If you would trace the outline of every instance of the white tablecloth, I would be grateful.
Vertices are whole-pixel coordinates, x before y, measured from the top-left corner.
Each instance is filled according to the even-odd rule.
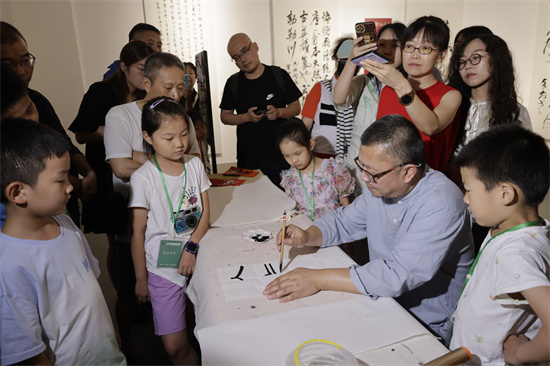
[[[295,205],[295,202],[284,192],[278,189],[265,175],[256,181],[238,186],[214,187],[208,190],[211,212],[210,222],[212,227],[232,227],[277,220],[282,216],[284,210],[290,211]]]
[[[340,344],[361,359],[396,356],[400,358],[410,342],[424,351],[420,354],[416,353],[408,359],[417,365],[419,356],[423,363],[444,353],[446,349],[407,312],[392,299],[381,299],[373,301],[361,295],[327,291],[305,298],[282,304],[275,300],[269,301],[261,292],[266,283],[280,274],[272,274],[270,268],[277,272],[279,255],[273,239],[265,243],[251,243],[241,240],[241,233],[250,229],[261,229],[269,231],[275,236],[281,227],[281,222],[265,222],[260,224],[237,227],[210,229],[202,240],[195,272],[188,288],[188,294],[195,307],[197,322],[195,333],[200,344],[204,364],[265,365],[271,364],[278,365],[284,364],[287,355],[304,341],[316,338],[327,339]],[[284,255],[285,272],[300,266],[312,268],[348,267],[355,263],[337,247],[316,250],[311,248],[299,249],[287,247]],[[267,270],[256,283],[249,282],[246,273],[253,268],[259,266]],[[248,286],[246,298],[236,290],[228,289],[227,280]],[[298,216],[289,222],[305,228],[312,223],[305,216]],[[245,268],[240,277],[245,278],[246,282],[230,278],[236,275],[241,265]],[[227,300],[228,291],[234,295],[233,299]],[[394,344],[398,345],[393,348],[386,347]]]

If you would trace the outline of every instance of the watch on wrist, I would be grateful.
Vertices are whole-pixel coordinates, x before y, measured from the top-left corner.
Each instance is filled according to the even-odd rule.
[[[412,92],[407,93],[400,97],[398,97],[399,102],[404,106],[407,106],[411,104],[414,100],[415,93],[414,89],[410,91]]]
[[[190,240],[186,242],[183,249],[192,254],[197,254],[199,247],[200,246],[196,243]]]

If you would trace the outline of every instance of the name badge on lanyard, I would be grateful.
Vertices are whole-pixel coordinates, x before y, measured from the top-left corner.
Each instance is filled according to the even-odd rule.
[[[158,268],[164,267],[173,268],[177,268],[179,265],[183,243],[181,240],[169,240],[161,240],[159,250],[157,265]]]
[[[180,160],[183,166],[184,174],[185,178],[184,185],[181,196],[177,211],[175,213],[172,205],[170,197],[164,177],[155,155],[152,156],[159,172],[164,188],[168,203],[170,214],[171,221],[173,225],[172,234],[172,239],[174,239],[177,233],[185,232],[185,228],[181,225],[178,225],[178,218],[180,217],[181,209],[185,196],[186,192],[187,180],[187,173],[185,165],[182,157]],[[185,199],[186,203],[186,207],[188,207],[188,201],[189,200]],[[199,217],[200,219],[200,212]]]

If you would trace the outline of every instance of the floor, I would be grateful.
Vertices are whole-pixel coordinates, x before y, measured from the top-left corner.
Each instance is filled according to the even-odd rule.
[[[152,318],[147,312],[142,312],[132,328],[133,359],[129,364],[142,365],[171,365],[170,361],[164,350],[162,343],[159,337],[154,334]],[[85,234],[94,255],[99,261],[101,274],[98,280],[101,287],[115,327],[117,327],[114,312],[116,298],[114,290],[109,278],[105,264],[108,245],[105,235],[101,234]]]

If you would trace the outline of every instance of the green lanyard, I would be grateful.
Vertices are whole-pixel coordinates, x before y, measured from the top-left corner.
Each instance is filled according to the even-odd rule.
[[[170,211],[170,215],[174,226],[173,237],[175,236],[175,232],[176,218],[174,215],[173,208],[167,187],[165,181],[164,177],[155,155],[153,155],[153,158],[158,170],[162,180],[167,199]],[[185,180],[184,186],[176,215],[179,214],[184,198],[186,189],[187,181],[187,175],[186,168],[184,163],[183,158],[180,158],[184,170]]]
[[[480,257],[485,249],[493,239],[505,233],[515,231],[527,227],[541,225],[545,222],[543,219],[539,217],[539,220],[535,221],[527,222],[513,227],[503,231],[490,238],[480,251],[476,257],[466,277],[466,279],[460,294],[459,300],[464,290],[472,275]]]
[[[314,221],[314,182],[315,162],[315,156],[313,156],[313,164],[312,177],[311,186],[312,184],[311,201],[310,199],[307,192],[304,184],[302,178],[300,170],[298,170],[302,186],[303,189],[308,203],[310,207],[312,221]]]

